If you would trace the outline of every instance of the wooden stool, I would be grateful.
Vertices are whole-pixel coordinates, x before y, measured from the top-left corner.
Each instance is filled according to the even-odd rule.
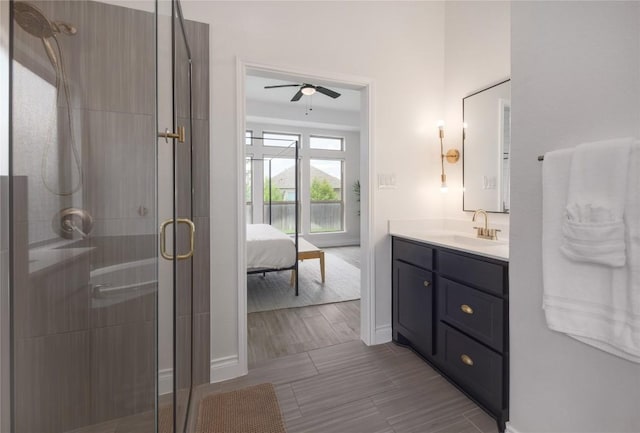
[[[325,281],[325,260],[324,251],[315,246],[309,242],[302,238],[298,238],[298,260],[302,261],[306,259],[320,259],[320,270],[322,283],[326,282]],[[293,287],[295,279],[295,270],[292,270],[290,283]]]

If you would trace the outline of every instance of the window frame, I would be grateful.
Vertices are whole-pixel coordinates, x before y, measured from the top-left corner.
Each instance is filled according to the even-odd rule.
[[[346,142],[345,137],[341,136],[337,136],[314,134],[310,134],[309,137],[308,147],[311,152],[317,151],[328,152],[346,152]],[[311,141],[315,138],[325,139],[340,140],[340,149],[336,149],[316,148],[311,146]]]
[[[309,234],[321,234],[342,233],[346,232],[346,202],[345,181],[346,155],[343,154],[338,157],[319,156],[315,157],[311,155],[308,156],[309,166],[309,176],[307,189],[309,194]],[[314,179],[311,176],[311,169],[313,165],[313,161],[319,161],[336,161],[340,162],[340,200],[314,201],[311,198],[311,187]],[[339,203],[341,212],[340,213],[341,227],[337,230],[330,230],[314,231],[312,228],[312,206],[319,203]],[[325,148],[321,151],[327,151]],[[317,151],[321,149],[313,149]]]

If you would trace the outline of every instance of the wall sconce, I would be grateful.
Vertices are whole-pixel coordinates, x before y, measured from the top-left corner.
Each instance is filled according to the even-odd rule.
[[[448,192],[448,187],[446,181],[446,175],[444,169],[444,162],[445,158],[451,164],[457,163],[460,157],[460,152],[456,149],[449,149],[445,155],[443,146],[444,130],[444,121],[440,120],[437,125],[439,130],[439,134],[441,153],[441,192]]]

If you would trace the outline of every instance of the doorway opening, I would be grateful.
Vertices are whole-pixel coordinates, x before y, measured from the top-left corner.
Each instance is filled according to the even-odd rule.
[[[247,228],[245,270],[252,269],[255,248],[250,235],[254,226],[267,225],[286,234],[292,234],[291,227],[298,218],[298,295],[292,285],[294,280],[292,271],[244,274],[242,278],[246,283],[246,364],[250,368],[276,358],[355,340],[368,340],[369,311],[362,312],[361,304],[370,305],[367,272],[372,266],[361,248],[368,227],[369,209],[361,204],[361,191],[369,191],[369,158],[368,85],[361,83],[316,77],[247,65],[243,71],[244,101],[243,131],[245,138],[242,155],[245,172],[244,217]],[[281,145],[285,140],[298,143],[299,152],[298,163],[284,152]],[[277,254],[274,249],[266,248],[264,254]]]

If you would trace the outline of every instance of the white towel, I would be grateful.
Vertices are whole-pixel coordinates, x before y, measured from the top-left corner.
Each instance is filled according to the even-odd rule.
[[[571,161],[569,187],[566,210],[566,218],[562,227],[563,241],[561,249],[565,255],[573,260],[618,267],[624,266],[626,257],[624,236],[625,228],[623,217],[626,197],[630,147],[632,143],[632,138],[627,138],[580,144],[575,150]]]
[[[578,340],[634,362],[640,363],[640,146],[633,144],[630,153],[624,213],[626,254],[626,265],[622,267],[601,266],[572,260],[563,254],[560,249],[568,195],[570,171],[573,149],[550,152],[545,155],[543,171],[543,234],[542,241],[543,263],[543,305],[548,326],[553,330],[565,333]]]

